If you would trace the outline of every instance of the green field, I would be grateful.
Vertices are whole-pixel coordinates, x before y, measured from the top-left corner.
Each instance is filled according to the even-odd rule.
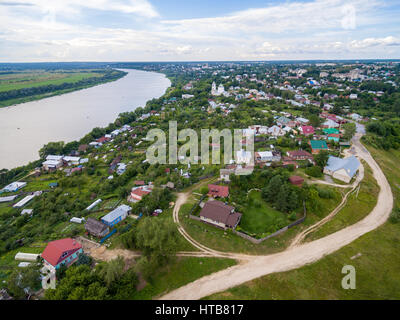
[[[71,83],[79,81],[83,79],[95,77],[100,77],[101,74],[84,70],[80,70],[64,72],[62,71],[49,72],[42,70],[30,70],[28,71],[22,71],[15,74],[0,74],[0,92],[26,88],[36,87],[43,86],[51,84],[55,85],[65,83]]]
[[[134,300],[148,300],[160,296],[209,274],[225,269],[236,264],[234,260],[229,259],[209,258],[181,257],[183,258],[177,258],[172,262],[166,266],[159,269],[151,282],[147,283],[147,285],[134,296]]]
[[[116,70],[111,70],[101,69],[97,70],[93,69],[85,69],[63,70],[48,71],[39,69],[40,70],[26,70],[0,73],[0,107],[4,107],[35,100],[37,100],[86,88],[118,79],[125,74]]]
[[[400,223],[394,224],[387,221],[383,226],[363,236],[349,245],[313,264],[288,272],[273,274],[254,280],[224,292],[213,295],[207,298],[216,299],[329,299],[400,299]],[[395,199],[395,205],[400,206],[400,173],[397,165],[400,159],[400,150],[383,151],[368,147],[370,151],[384,172],[392,188]],[[353,265],[356,270],[356,290],[344,290],[340,284],[344,275],[340,272],[345,265]],[[351,258],[361,253],[359,257],[352,259]]]

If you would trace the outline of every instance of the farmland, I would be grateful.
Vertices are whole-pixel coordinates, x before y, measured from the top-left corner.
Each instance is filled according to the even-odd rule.
[[[82,89],[110,81],[116,80],[122,77],[124,73],[120,71],[101,69],[81,69],[63,70],[26,69],[22,70],[0,71],[0,107],[4,107],[16,104],[61,94]]]

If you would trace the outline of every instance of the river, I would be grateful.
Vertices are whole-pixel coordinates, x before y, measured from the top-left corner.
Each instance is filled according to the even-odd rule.
[[[26,164],[31,161],[39,159],[38,151],[45,144],[51,141],[61,141],[68,142],[80,139],[95,127],[104,127],[115,120],[120,113],[134,110],[138,107],[144,106],[148,100],[161,97],[172,82],[162,74],[129,69],[121,69],[129,73],[126,76],[116,81],[61,95],[4,108],[0,108],[0,167],[9,169]]]

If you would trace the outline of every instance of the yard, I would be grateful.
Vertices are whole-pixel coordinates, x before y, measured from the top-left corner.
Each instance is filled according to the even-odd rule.
[[[272,233],[284,227],[289,224],[287,214],[280,212],[272,208],[262,199],[261,192],[253,190],[248,195],[248,202],[244,209],[242,213],[242,218],[240,224],[240,228],[248,233],[258,235],[256,236],[261,236],[266,233]]]

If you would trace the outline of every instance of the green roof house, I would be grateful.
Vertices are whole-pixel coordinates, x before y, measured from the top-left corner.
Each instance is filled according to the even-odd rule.
[[[317,154],[322,150],[328,150],[328,147],[326,141],[322,140],[311,140],[310,143],[312,151],[312,154]]]
[[[338,134],[341,132],[338,129],[334,128],[326,128],[322,130],[324,131],[323,132],[328,135],[331,134]]]

